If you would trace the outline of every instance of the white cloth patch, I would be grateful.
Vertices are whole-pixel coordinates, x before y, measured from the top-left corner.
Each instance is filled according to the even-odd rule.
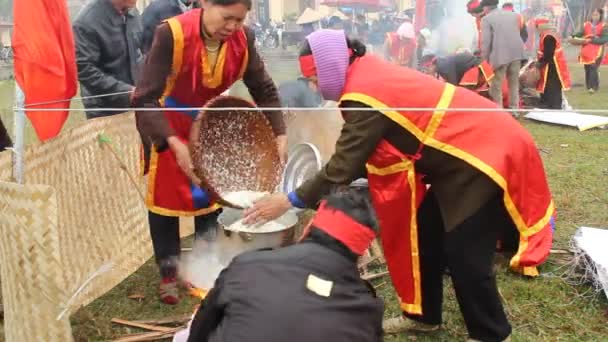
[[[574,127],[578,128],[581,132],[593,128],[601,128],[608,125],[608,117],[604,116],[591,115],[587,115],[574,112],[547,112],[539,109],[536,109],[525,115],[525,118],[538,121]]]
[[[306,285],[309,290],[315,293],[320,296],[325,297],[329,297],[331,293],[333,286],[333,282],[326,280],[320,278],[312,274],[309,274]]]

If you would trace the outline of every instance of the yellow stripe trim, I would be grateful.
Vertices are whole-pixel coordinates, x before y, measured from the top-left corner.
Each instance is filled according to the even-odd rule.
[[[382,110],[381,112],[392,120],[400,125],[409,132],[415,136],[418,140],[422,141],[427,145],[440,150],[453,156],[465,161],[484,173],[503,189],[503,201],[506,208],[522,236],[530,236],[542,229],[544,223],[548,223],[554,210],[553,200],[549,205],[544,216],[535,224],[529,228],[525,223],[515,205],[508,191],[507,183],[503,176],[483,161],[467,152],[453,146],[437,140],[421,131],[416,125],[403,115],[396,111],[388,110]],[[342,96],[341,101],[347,100],[361,102],[373,108],[388,108],[389,106],[376,99],[361,93],[347,93]]]
[[[154,197],[158,164],[158,154],[155,147],[152,145],[151,150],[148,178],[148,186],[145,203],[148,210],[156,214],[165,216],[176,217],[182,216],[187,217],[204,215],[216,211],[222,207],[216,203],[207,208],[203,208],[191,211],[175,210],[159,207],[154,204]]]
[[[208,61],[208,54],[205,48],[201,53],[201,59],[202,81],[204,87],[209,88],[217,88],[222,84],[223,80],[224,69],[227,49],[229,44],[228,42],[223,42],[217,57],[215,66],[213,68]]]
[[[435,107],[437,107],[433,114],[431,118],[430,122],[425,131],[423,143],[425,143],[429,138],[433,138],[446,112],[446,109],[448,109],[453,98],[456,88],[453,84],[446,83],[440,99]]]
[[[163,106],[165,97],[170,96],[174,88],[177,79],[181,70],[183,61],[184,39],[184,35],[181,24],[175,17],[170,19],[166,20],[172,33],[173,41],[172,71],[167,80],[164,92],[160,102]]]
[[[367,163],[366,166],[368,173],[381,176],[384,176],[393,174],[398,173],[412,169],[414,165],[410,160],[404,160],[402,161],[383,168],[379,168],[371,164]]]
[[[412,214],[410,216],[410,234],[411,252],[413,273],[414,285],[414,302],[409,309],[411,314],[418,313],[422,313],[421,301],[422,303],[421,292],[420,263],[419,258],[418,237],[417,214],[416,187],[416,174],[413,168],[407,172],[408,185],[409,184],[411,191],[410,209]]]

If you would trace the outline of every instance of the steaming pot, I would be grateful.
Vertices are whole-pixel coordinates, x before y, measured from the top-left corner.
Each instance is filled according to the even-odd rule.
[[[295,227],[298,221],[298,217],[294,211],[289,211],[274,221],[272,227],[267,227],[269,225],[253,226],[245,231],[235,231],[230,229],[230,226],[242,218],[243,211],[229,208],[224,208],[222,213],[218,216],[218,229],[217,242],[222,253],[221,260],[228,263],[234,256],[247,251],[266,248],[275,248],[290,244],[294,241]]]

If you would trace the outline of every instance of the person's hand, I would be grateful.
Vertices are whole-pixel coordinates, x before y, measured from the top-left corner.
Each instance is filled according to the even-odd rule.
[[[585,44],[589,44],[592,40],[591,38],[586,38],[584,41]]]
[[[260,222],[267,222],[276,219],[289,210],[292,206],[286,194],[282,193],[271,194],[256,201],[252,207],[245,209],[244,214],[245,218],[243,222],[246,224],[254,224]]]
[[[129,99],[130,104],[132,104],[135,96],[135,92],[136,88],[134,86],[129,94]]]
[[[176,158],[177,163],[180,168],[188,177],[195,185],[200,186],[201,180],[194,174],[194,168],[189,149],[187,145],[185,144],[175,136],[172,136],[167,139],[167,142],[171,150],[174,154]]]
[[[277,148],[280,160],[283,165],[286,163],[288,156],[288,147],[288,142],[287,135],[281,135],[276,137],[276,140]]]

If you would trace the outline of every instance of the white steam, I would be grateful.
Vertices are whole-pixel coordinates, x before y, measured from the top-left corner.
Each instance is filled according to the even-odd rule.
[[[475,24],[475,20],[471,15],[467,13],[466,6],[467,0],[450,0],[445,2],[447,6],[446,10],[447,16],[443,18],[438,27],[432,31],[431,46],[432,50],[434,50],[436,55],[443,56],[454,53],[459,50],[466,49],[472,52],[477,48],[476,44],[477,40],[477,32]]]

